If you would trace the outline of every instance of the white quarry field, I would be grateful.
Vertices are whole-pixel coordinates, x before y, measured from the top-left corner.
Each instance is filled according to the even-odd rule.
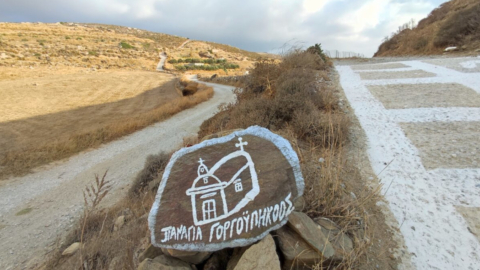
[[[106,197],[104,201],[106,205],[112,204],[123,198],[136,175],[143,167],[148,155],[157,154],[162,151],[168,152],[176,150],[182,146],[184,137],[196,135],[201,124],[216,113],[220,104],[234,102],[233,87],[206,83],[214,88],[215,94],[211,99],[181,112],[166,120],[93,150],[86,151],[66,160],[57,162],[38,169],[34,173],[21,177],[0,181],[0,269],[29,269],[37,263],[44,260],[44,256],[59,246],[58,242],[74,224],[81,215],[84,203],[82,192],[87,184],[92,184],[95,174],[102,176],[107,169],[108,171],[106,179],[111,181],[113,188]],[[20,211],[27,208],[33,209],[30,213],[23,215],[15,215]]]
[[[341,84],[351,105],[368,139],[368,154],[372,168],[383,185],[384,195],[404,237],[406,245],[411,255],[412,264],[418,269],[480,269],[480,233],[478,221],[480,202],[480,109],[476,102],[480,96],[480,58],[443,58],[414,61],[401,61],[392,63],[352,65],[337,65]],[[385,106],[368,88],[379,89],[371,86],[385,86],[386,91],[382,92],[382,100],[388,100],[389,105]],[[403,105],[403,109],[387,109],[396,98]],[[437,91],[432,91],[432,86],[440,84],[450,84]],[[414,85],[417,91],[402,91],[405,85]],[[428,137],[423,143],[419,143],[418,134]],[[452,104],[468,104],[468,107],[453,107]],[[455,127],[460,127],[465,130],[467,134],[457,131]],[[430,169],[423,164],[437,164]],[[463,103],[450,99],[467,99]],[[461,92],[461,95],[451,95],[453,91]],[[440,161],[432,163],[432,155]],[[435,102],[446,101],[436,107]],[[450,149],[451,154],[441,150]],[[424,91],[429,95],[418,95]],[[424,74],[432,74],[427,78]]]

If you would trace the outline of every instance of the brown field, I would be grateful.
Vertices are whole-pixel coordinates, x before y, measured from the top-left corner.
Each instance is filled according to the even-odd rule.
[[[201,91],[193,97],[181,97],[174,88],[175,77],[167,74],[143,71],[115,71],[93,72],[80,69],[53,70],[46,68],[39,68],[39,70],[2,68],[0,82],[0,164],[0,177],[25,173],[32,168],[59,159],[64,158],[83,150],[117,138],[130,133],[207,99],[213,94],[212,90],[208,91]]]

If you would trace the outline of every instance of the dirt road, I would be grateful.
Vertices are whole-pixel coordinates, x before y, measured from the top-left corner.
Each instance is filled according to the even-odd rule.
[[[396,220],[411,256],[411,263],[418,269],[479,269],[480,261],[480,78],[480,58],[440,58],[389,62],[374,64],[336,64],[344,91],[367,137],[369,161],[383,186],[383,193]]]
[[[67,160],[58,162],[38,169],[35,173],[19,178],[9,179],[0,183],[0,247],[0,269],[24,269],[43,259],[44,255],[52,250],[55,246],[57,238],[62,236],[72,226],[82,210],[83,204],[82,189],[94,179],[94,174],[102,174],[109,169],[107,179],[113,182],[113,189],[107,197],[105,204],[111,204],[118,200],[126,193],[129,185],[139,170],[143,168],[146,157],[151,154],[173,150],[181,145],[183,137],[196,134],[202,122],[213,115],[220,104],[234,101],[233,88],[226,86],[210,84],[214,87],[215,93],[213,98],[190,109],[184,111],[163,122],[152,126],[96,149],[84,152]]]

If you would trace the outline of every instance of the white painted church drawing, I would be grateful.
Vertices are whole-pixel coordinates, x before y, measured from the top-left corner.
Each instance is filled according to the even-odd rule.
[[[257,174],[255,170],[255,166],[250,154],[244,150],[244,146],[248,145],[248,142],[243,142],[241,137],[238,137],[239,142],[234,145],[240,149],[227,155],[220,160],[210,169],[204,164],[204,161],[201,157],[199,161],[200,164],[197,171],[198,175],[194,181],[192,187],[186,191],[187,196],[191,196],[192,211],[193,219],[196,226],[204,225],[224,219],[238,212],[257,196],[260,191]],[[223,165],[228,166],[228,161],[241,157],[246,159],[245,165],[240,168],[230,179],[219,179],[215,174]],[[231,193],[245,194],[243,198],[237,202],[232,202],[232,198],[236,195]],[[239,176],[244,172],[250,172],[250,178],[242,180]]]

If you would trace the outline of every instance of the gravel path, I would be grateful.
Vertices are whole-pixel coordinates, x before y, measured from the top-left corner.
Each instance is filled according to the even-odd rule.
[[[164,52],[163,52],[159,54],[160,60],[158,65],[157,66],[156,70],[158,71],[162,71],[164,70],[163,68],[165,64],[167,57],[166,53]]]
[[[480,108],[475,106],[480,94],[480,73],[476,71],[478,58],[443,58],[438,60],[430,59],[395,61],[395,63],[359,64],[337,62],[336,67],[341,77],[340,81],[348,99],[367,136],[369,148],[368,153],[371,166],[383,185],[383,193],[397,221],[411,255],[413,265],[418,269],[480,269],[480,238],[478,234],[479,220],[475,213],[479,213],[480,205],[480,169],[478,165],[480,131],[478,127],[480,123]],[[419,78],[405,76],[410,72],[419,70],[433,75],[429,77]],[[473,100],[462,102],[436,104],[452,98]],[[448,83],[448,87],[433,91],[431,86]],[[391,104],[395,99],[402,104],[402,109]],[[463,93],[454,98],[452,92]],[[457,107],[466,103],[469,107]],[[446,153],[444,149],[450,149],[451,153]],[[361,76],[363,72],[370,76]],[[406,85],[411,85],[406,92]],[[432,163],[433,158],[439,161]],[[467,68],[473,69],[466,72]]]
[[[74,223],[82,210],[83,204],[82,189],[94,179],[94,174],[102,175],[108,168],[107,179],[113,182],[113,189],[106,198],[106,205],[111,204],[123,197],[128,189],[130,183],[139,171],[143,168],[146,157],[151,154],[156,154],[162,151],[171,151],[181,146],[183,137],[194,135],[198,132],[201,123],[213,115],[220,104],[234,101],[233,87],[213,84],[208,84],[214,87],[215,93],[213,98],[190,109],[181,112],[167,120],[149,127],[116,141],[104,145],[96,149],[84,152],[67,160],[46,166],[29,175],[0,182],[0,251],[0,269],[25,269],[42,260],[47,253],[54,249],[57,239],[62,237]],[[19,215],[20,211],[27,213]]]

